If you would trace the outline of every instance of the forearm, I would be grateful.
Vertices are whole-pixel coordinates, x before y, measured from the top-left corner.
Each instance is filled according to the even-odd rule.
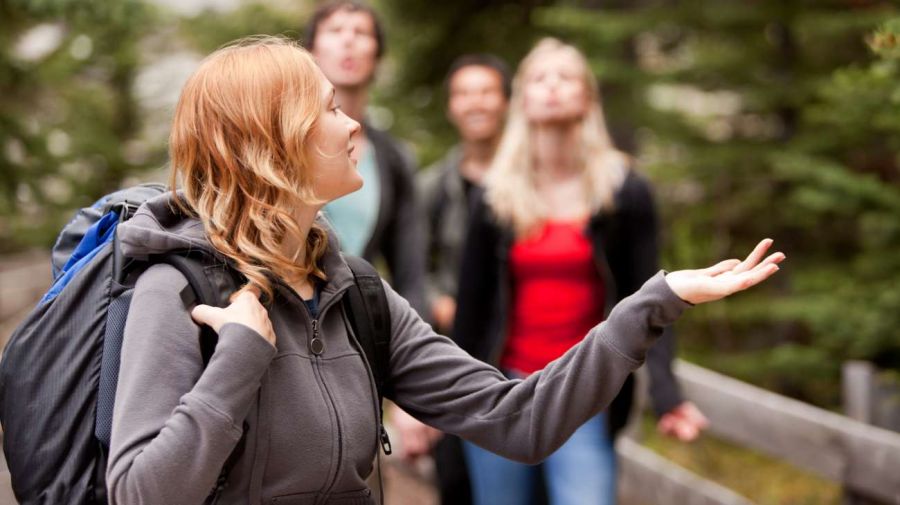
[[[618,393],[627,375],[641,365],[649,347],[660,335],[665,325],[674,321],[688,305],[674,296],[661,273],[652,279],[634,296],[620,302],[607,321],[591,331],[581,343],[539,372],[522,381],[507,381],[497,370],[467,356],[446,351],[435,357],[429,353],[416,355],[418,365],[398,366],[397,402],[409,412],[441,430],[456,434],[503,456],[530,463],[539,461],[553,452],[585,421],[607,406]],[[402,354],[414,351],[401,348],[397,360],[404,363],[413,357]]]

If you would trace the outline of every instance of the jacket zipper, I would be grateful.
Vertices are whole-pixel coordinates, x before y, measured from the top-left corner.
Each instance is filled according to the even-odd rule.
[[[337,460],[334,466],[334,470],[320,496],[323,499],[329,495],[336,482],[342,466],[343,452],[343,439],[340,419],[334,398],[323,376],[321,369],[321,359],[320,355],[324,352],[324,344],[319,337],[319,318],[311,319],[312,337],[308,342],[309,348],[314,356],[314,369],[318,379],[327,397],[334,416],[337,433]],[[322,316],[322,311],[320,311],[318,316]]]
[[[321,371],[320,355],[325,351],[325,345],[319,336],[319,321],[334,301],[340,299],[340,292],[325,305],[318,310],[318,317],[309,317],[311,334],[307,331],[307,343],[308,349],[313,356],[313,369],[318,381],[328,400],[329,407],[334,417],[337,433],[338,454],[334,467],[334,471],[327,480],[327,485],[321,490],[319,499],[326,500],[336,482],[342,466],[343,450],[343,440],[339,414],[334,398],[331,393]],[[305,305],[304,301],[295,290],[286,284],[282,284],[296,299]],[[312,315],[306,310],[302,310],[308,316]],[[317,498],[317,503],[325,503],[325,501],[320,502]]]

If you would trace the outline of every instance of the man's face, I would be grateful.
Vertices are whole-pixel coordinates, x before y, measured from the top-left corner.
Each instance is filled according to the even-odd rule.
[[[364,11],[353,11],[346,9],[339,9],[320,22],[313,43],[312,53],[327,79],[337,88],[355,88],[367,86],[373,77],[377,62],[378,43],[376,38],[374,21],[371,15]]]
[[[508,104],[503,88],[503,80],[499,72],[489,67],[476,65],[460,68],[452,75],[449,85],[448,116],[464,141],[485,141],[495,139],[502,130]]]

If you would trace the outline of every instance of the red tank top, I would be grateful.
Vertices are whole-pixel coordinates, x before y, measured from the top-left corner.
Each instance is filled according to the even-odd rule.
[[[530,374],[541,369],[579,342],[591,328],[603,320],[605,294],[602,279],[594,260],[593,246],[584,232],[584,222],[548,221],[537,234],[515,241],[510,250],[509,256],[512,285],[512,301],[507,330],[507,339],[500,362],[500,367]]]

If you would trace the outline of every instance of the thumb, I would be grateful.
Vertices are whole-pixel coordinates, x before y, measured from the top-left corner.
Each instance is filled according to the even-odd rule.
[[[211,327],[218,332],[218,330],[221,325],[221,309],[207,305],[200,304],[196,306],[191,313],[191,317],[196,323],[201,325],[205,324]]]

